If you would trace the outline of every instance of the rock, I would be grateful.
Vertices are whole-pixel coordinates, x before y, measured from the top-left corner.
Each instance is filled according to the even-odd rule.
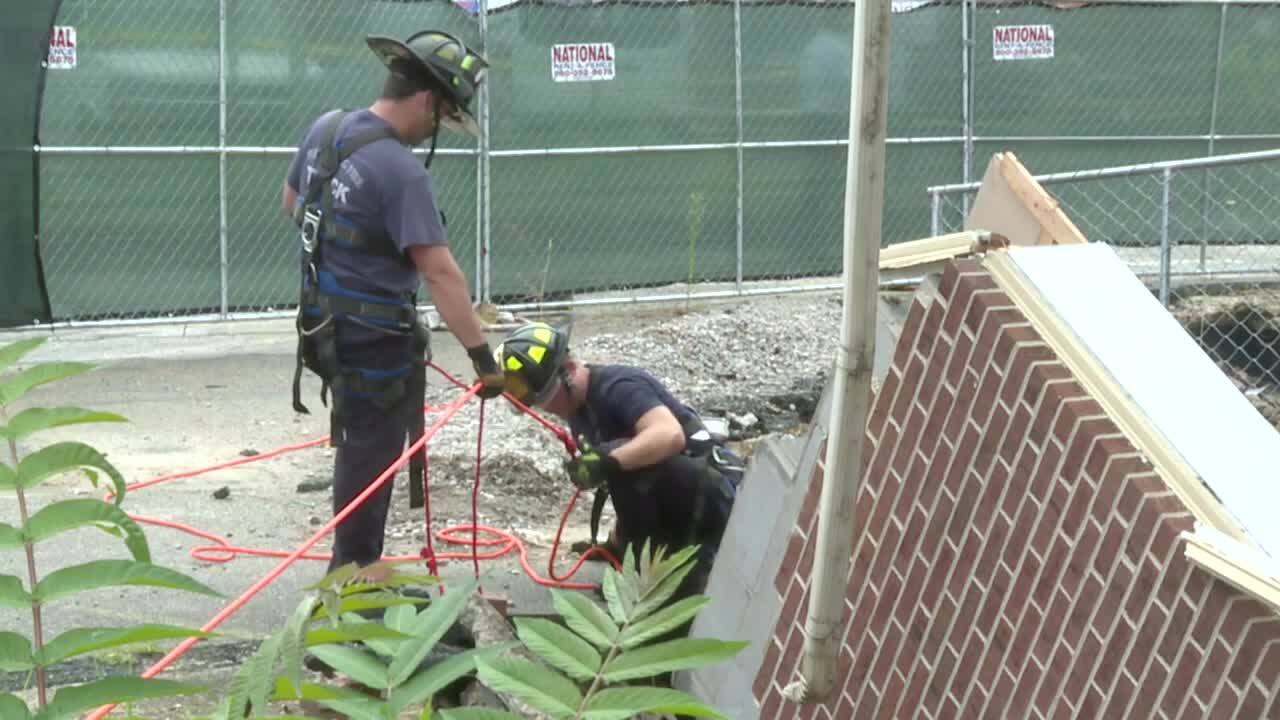
[[[228,486],[224,486],[212,492],[212,496],[214,499],[221,500],[227,499],[230,495],[230,490]]]
[[[497,693],[478,682],[471,681],[461,694],[462,707],[484,707],[510,711],[510,709]]]
[[[759,422],[759,418],[753,413],[748,412],[742,415],[731,415],[729,420],[736,426],[743,429],[749,429],[754,426]]]
[[[319,516],[313,515],[308,518],[309,525],[316,526],[323,524],[323,520]]]
[[[240,451],[239,455],[243,457],[252,457],[256,456],[261,453],[255,449],[248,448]]]
[[[306,493],[323,491],[329,489],[332,481],[327,478],[322,480],[309,480],[298,484],[296,488],[296,493]]]
[[[480,303],[475,308],[477,316],[486,324],[493,325],[498,319],[498,311],[497,306],[491,303]]]
[[[468,630],[473,638],[475,647],[486,647],[516,641],[515,635],[507,621],[489,602],[476,593],[468,601],[458,620],[459,624]],[[502,703],[519,717],[543,720],[549,717],[527,705],[523,700],[505,693],[497,693],[498,698]],[[533,654],[521,645],[517,645],[509,654],[535,662],[540,662]]]

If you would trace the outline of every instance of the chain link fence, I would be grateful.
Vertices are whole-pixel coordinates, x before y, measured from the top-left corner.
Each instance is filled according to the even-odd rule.
[[[453,248],[478,297],[513,307],[727,294],[834,285],[840,272],[851,65],[852,3],[797,0],[582,2],[567,0],[354,0],[347,2],[216,0],[63,0],[57,24],[76,27],[79,61],[74,69],[48,71],[40,128],[40,235],[48,290],[56,319],[78,321],[201,315],[234,316],[285,310],[296,302],[296,234],[277,206],[285,169],[310,120],[328,108],[367,106],[380,86],[383,71],[363,44],[366,33],[402,36],[425,27],[443,27],[481,49],[493,64],[479,108],[487,133],[478,141],[444,133],[433,169]],[[1036,172],[1053,172],[1279,145],[1280,96],[1269,90],[1280,67],[1280,5],[1255,3],[1079,4],[896,0],[892,24],[884,230],[885,244],[928,236],[932,228],[927,186],[972,181],[994,151],[1013,150]],[[594,66],[573,61],[574,48],[597,54]],[[592,67],[596,78],[569,81],[574,72]]]
[[[1110,244],[1265,416],[1280,427],[1280,150],[1038,176],[1037,180],[1050,192],[1089,241]],[[936,233],[962,230],[966,211],[977,190],[977,183],[929,188]]]

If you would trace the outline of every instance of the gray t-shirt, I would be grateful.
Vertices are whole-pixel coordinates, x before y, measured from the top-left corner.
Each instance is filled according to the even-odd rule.
[[[404,256],[395,258],[358,252],[327,242],[323,250],[324,265],[344,287],[355,291],[397,294],[417,292],[420,282],[419,274],[406,252],[410,246],[446,245],[445,229],[436,203],[430,175],[405,145],[390,137],[365,145],[344,161],[332,181],[333,208],[336,222],[352,224],[368,232],[385,231]],[[314,122],[290,165],[287,182],[302,197],[318,152],[324,122],[331,114],[326,112]],[[376,127],[390,127],[385,121],[368,110],[364,109],[352,112],[342,120],[336,136],[339,141],[354,137]]]

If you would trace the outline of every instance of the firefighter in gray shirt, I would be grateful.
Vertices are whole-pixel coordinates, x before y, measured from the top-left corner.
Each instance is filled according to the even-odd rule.
[[[479,133],[470,107],[488,68],[485,60],[448,33],[424,30],[402,41],[374,35],[366,42],[389,71],[380,97],[367,109],[326,112],[313,123],[292,160],[283,189],[283,207],[301,229],[298,367],[294,377],[293,400],[295,411],[308,412],[300,397],[299,382],[303,366],[322,378],[322,399],[330,405],[332,445],[336,447],[332,503],[335,513],[358,495],[421,434],[428,336],[416,313],[416,291],[424,278],[436,309],[472,359],[483,399],[498,396],[504,381],[472,304],[468,285],[447,244],[445,226],[428,170],[441,126],[472,134]],[[331,569],[353,562],[363,567],[380,559],[392,486],[389,481],[336,528]],[[431,139],[425,167],[413,157],[410,148]],[[421,455],[411,468],[410,483],[421,473]]]

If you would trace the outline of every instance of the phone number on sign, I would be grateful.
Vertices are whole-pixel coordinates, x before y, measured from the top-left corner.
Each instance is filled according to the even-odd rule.
[[[571,67],[558,67],[553,69],[553,79],[559,80],[611,79],[614,75],[614,68],[611,64],[600,63],[589,65],[583,65]]]

